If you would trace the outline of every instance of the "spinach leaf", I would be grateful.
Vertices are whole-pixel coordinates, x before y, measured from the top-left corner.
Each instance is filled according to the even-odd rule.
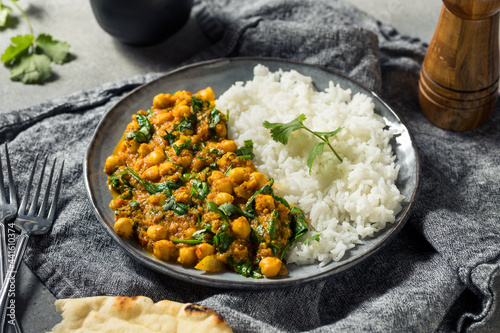
[[[228,221],[226,215],[220,210],[218,205],[213,202],[209,201],[211,202],[207,202],[207,204],[209,211],[213,212],[219,215],[220,215],[221,219],[222,220],[227,223]]]
[[[231,243],[233,242],[234,238],[224,232],[220,233],[216,233],[214,237],[214,243],[220,253],[225,253],[228,249]]]
[[[228,263],[236,272],[245,277],[260,278],[264,277],[263,276],[262,274],[254,270],[252,270],[252,263],[250,262],[242,261],[236,264],[235,265],[234,260],[231,256],[227,258]]]
[[[299,240],[300,238],[308,232],[308,225],[303,212],[300,208],[294,206],[290,212],[291,221],[290,226],[292,233],[290,237],[286,246],[284,247],[279,259],[282,260],[289,247]]]
[[[226,216],[231,217],[231,215],[236,214],[242,215],[248,219],[251,220],[255,218],[255,215],[249,212],[243,211],[237,206],[231,203],[225,203],[218,207]]]
[[[174,182],[170,180],[165,181],[158,184],[154,184],[147,181],[143,179],[135,173],[132,169],[127,167],[126,169],[129,174],[134,178],[151,194],[159,193],[164,192],[169,196],[171,196],[171,190],[177,189],[183,185],[182,180],[179,179]]]
[[[279,214],[277,210],[273,210],[271,213],[271,218],[268,222],[268,233],[271,239],[272,240],[276,238],[277,232],[277,226],[278,218]]]
[[[272,195],[273,195],[273,191],[272,187],[274,183],[274,179],[270,178],[270,181],[252,195],[247,202],[245,206],[245,211],[248,211],[251,207],[255,199],[255,198],[258,194],[262,194],[269,193]]]
[[[200,240],[194,239],[171,239],[172,242],[179,243],[185,243],[191,245],[195,245],[203,243],[211,243],[211,241]]]

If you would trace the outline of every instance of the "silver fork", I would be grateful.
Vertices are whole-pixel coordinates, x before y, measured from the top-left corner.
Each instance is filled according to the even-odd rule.
[[[1,261],[0,264],[0,277],[2,284],[6,274],[7,264],[7,246],[6,229],[9,230],[7,223],[17,215],[18,205],[17,197],[14,184],[10,163],[10,160],[8,152],[7,144],[4,144],[5,158],[7,177],[6,182],[4,182],[2,159],[0,155],[0,252]],[[14,317],[14,332],[21,332],[21,329],[16,317]],[[7,187],[4,187],[6,183]]]
[[[29,239],[31,235],[41,235],[47,233],[51,227],[55,217],[56,207],[61,186],[64,161],[61,164],[57,179],[54,181],[55,187],[52,201],[49,207],[49,200],[51,189],[53,184],[52,180],[54,175],[56,160],[54,160],[46,187],[44,196],[40,208],[38,204],[39,197],[42,186],[47,161],[47,157],[45,157],[37,188],[33,198],[29,206],[28,205],[32,185],[38,159],[38,154],[35,159],[26,190],[18,211],[18,215],[14,225],[20,232],[17,242],[13,261],[11,261],[6,274],[0,294],[0,310],[2,310],[1,324],[0,328],[3,328],[6,321],[6,307],[9,297],[9,289],[11,280],[15,281],[15,277],[26,248]]]

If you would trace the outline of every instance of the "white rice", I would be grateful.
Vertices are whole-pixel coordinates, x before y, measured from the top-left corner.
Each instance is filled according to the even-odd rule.
[[[352,248],[366,237],[372,237],[389,223],[394,222],[395,216],[401,209],[400,203],[403,198],[395,184],[399,169],[394,162],[395,158],[389,141],[393,134],[388,130],[384,130],[385,124],[382,118],[374,112],[374,106],[370,97],[359,93],[351,96],[351,90],[345,90],[331,82],[325,91],[319,92],[312,86],[312,79],[294,71],[271,72],[263,64],[254,67],[254,79],[245,83],[237,82],[216,101],[217,108],[223,112],[230,109],[229,137],[242,146],[245,140],[253,139],[255,156],[254,163],[259,171],[275,179],[275,193],[302,209],[310,221],[312,229],[301,241],[312,235],[317,231],[321,232],[320,241],[311,241],[306,245],[300,242],[288,251],[287,263],[310,264],[318,261],[322,266],[333,260],[338,261]],[[295,131],[291,134],[287,145],[276,142],[271,138],[270,131],[262,126],[263,121],[286,123],[304,113],[307,117],[305,125],[315,131],[331,131],[343,125],[343,130],[329,141],[343,159],[342,164],[326,146],[324,153],[316,158],[310,176],[306,160],[311,150],[319,140],[304,130]]]

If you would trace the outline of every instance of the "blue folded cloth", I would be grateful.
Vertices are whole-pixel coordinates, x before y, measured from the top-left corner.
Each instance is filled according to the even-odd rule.
[[[115,244],[96,219],[86,193],[82,172],[83,158],[95,128],[106,111],[132,89],[157,77],[158,73],[128,78],[43,104],[5,113],[0,120],[0,142],[8,142],[12,162],[16,169],[18,188],[24,188],[34,153],[41,152],[66,160],[65,175],[57,219],[50,234],[31,239],[25,262],[57,298],[79,297],[108,294],[121,295],[145,295],[157,301],[163,299],[185,302],[195,302],[216,309],[237,332],[444,332],[467,331],[479,326],[492,314],[498,291],[492,288],[493,278],[500,268],[500,119],[497,105],[490,120],[477,130],[460,133],[442,130],[430,124],[419,110],[417,89],[420,67],[426,52],[426,44],[403,35],[355,8],[340,1],[328,0],[259,0],[243,2],[236,0],[197,0],[193,10],[202,29],[213,43],[211,48],[191,59],[186,63],[222,57],[265,56],[298,60],[331,68],[350,76],[379,94],[406,122],[415,138],[421,160],[420,195],[403,230],[378,253],[350,269],[320,282],[292,288],[258,291],[224,290],[195,285],[158,274],[136,263]]]

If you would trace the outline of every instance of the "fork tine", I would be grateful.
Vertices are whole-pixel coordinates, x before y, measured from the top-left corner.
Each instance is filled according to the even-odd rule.
[[[45,169],[47,160],[47,156],[45,156],[40,176],[36,190],[35,194],[33,198],[31,206],[28,214],[31,215],[35,216],[36,211],[38,206],[39,195],[41,190],[42,185],[45,172]]]
[[[19,213],[26,214],[26,207],[30,192],[32,183],[36,169],[36,165],[38,160],[38,154],[36,154],[32,169],[28,183],[26,187],[26,190],[18,210]]]
[[[3,172],[2,162],[1,155],[0,156],[0,204],[2,204],[6,203],[6,200],[4,187]],[[6,145],[5,143],[5,147],[6,149]]]
[[[57,203],[60,191],[62,180],[63,169],[64,165],[64,161],[63,161],[60,168],[58,176],[58,179],[56,180],[57,184],[56,186],[54,195],[53,200],[50,207],[48,218],[49,220],[53,221],[54,219],[56,208]],[[54,162],[53,169],[55,168],[55,160]],[[52,177],[52,173],[51,171],[51,175]]]
[[[54,159],[50,172],[44,197],[39,212],[39,216],[45,217],[45,213],[48,200],[50,193],[50,192],[52,185],[52,180],[54,172],[56,161],[56,159]]]
[[[5,152],[7,169],[8,177],[9,197],[10,203],[17,205],[17,195],[15,189],[10,160],[7,147],[7,144],[5,144]],[[3,187],[3,182],[2,185]]]

